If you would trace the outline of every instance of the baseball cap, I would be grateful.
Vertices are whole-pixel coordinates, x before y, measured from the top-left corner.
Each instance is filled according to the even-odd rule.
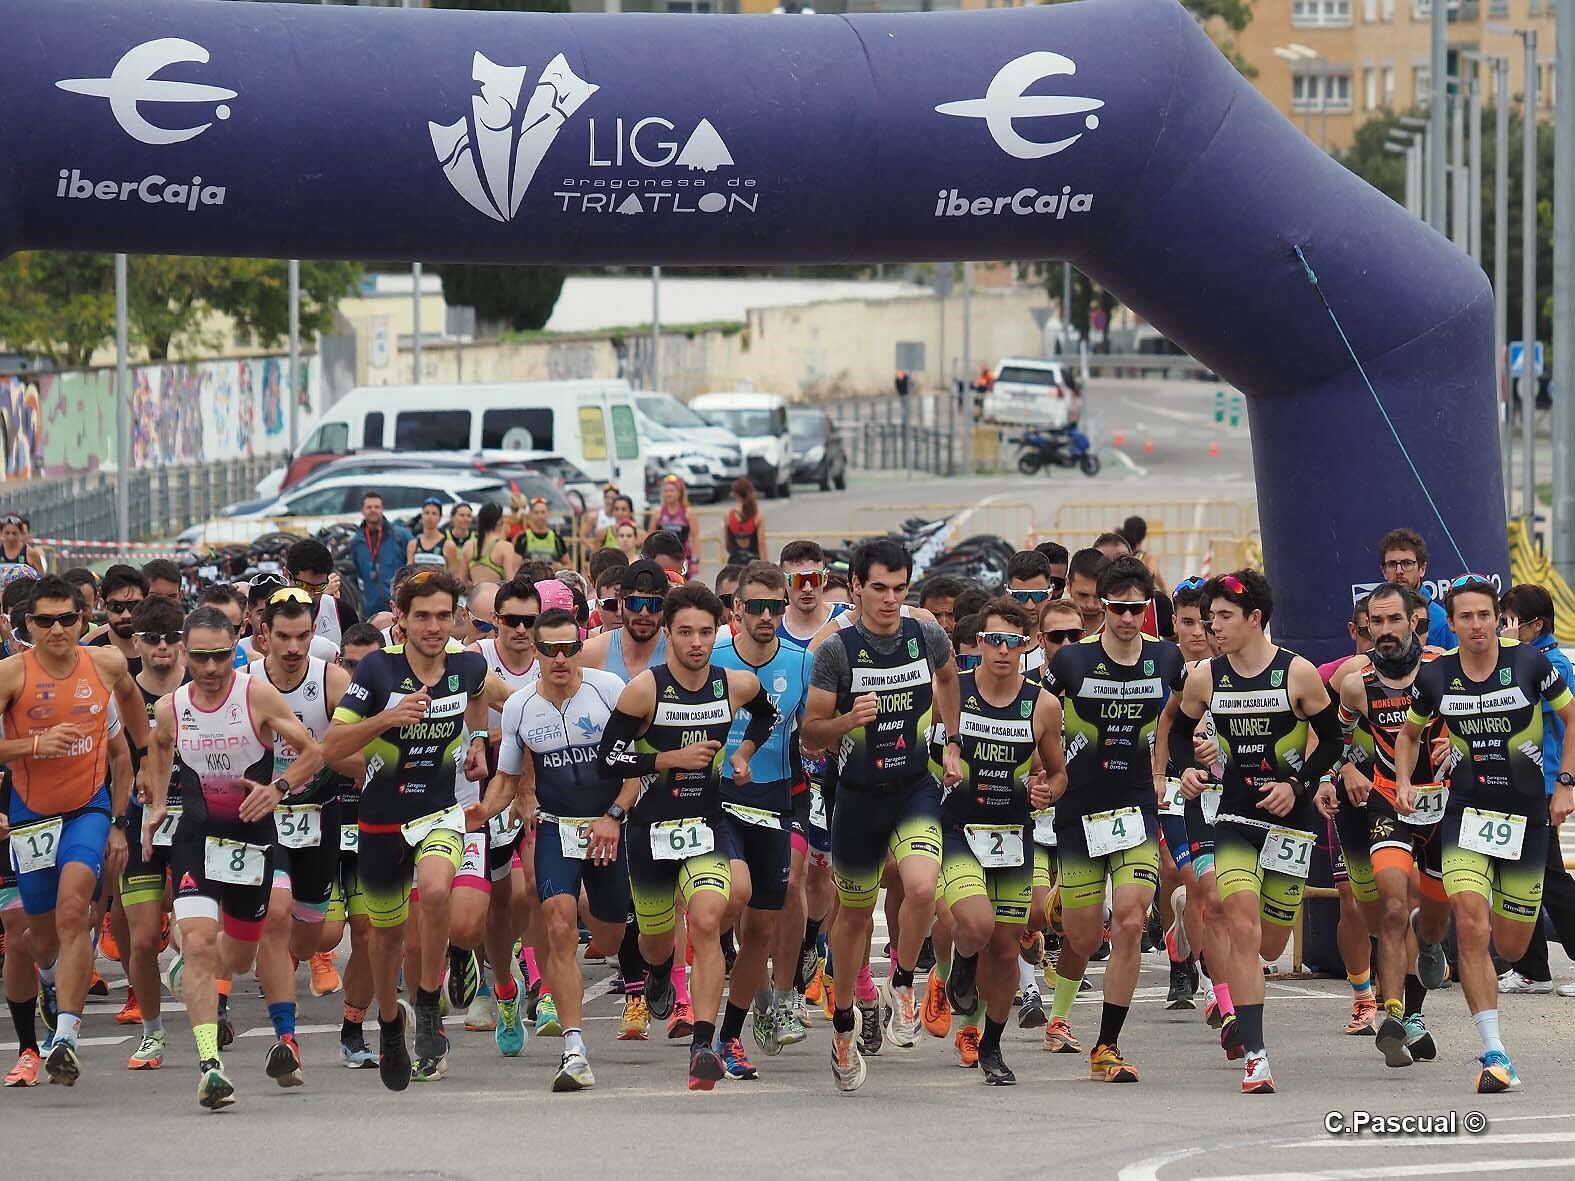
[[[575,606],[573,594],[567,585],[554,579],[539,581],[534,584],[543,611],[558,609],[573,611]]]
[[[670,585],[666,572],[658,563],[649,559],[641,559],[632,563],[625,569],[619,588],[624,594],[637,593],[665,595]]]

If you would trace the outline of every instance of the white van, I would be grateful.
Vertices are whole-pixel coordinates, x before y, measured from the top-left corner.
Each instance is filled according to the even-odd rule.
[[[747,474],[738,438],[730,431],[710,424],[692,409],[670,394],[644,390],[633,390],[632,399],[637,415],[675,433],[684,440],[703,444],[707,454],[715,453],[722,462],[727,482]]]
[[[621,381],[582,380],[534,383],[436,384],[357,387],[327,409],[292,460],[283,485],[293,487],[309,470],[338,456],[361,450],[474,452],[479,450],[544,451],[561,455],[600,484],[615,483],[643,508],[645,465],[628,384]]]
[[[780,395],[754,392],[706,393],[691,400],[688,407],[707,421],[732,433],[742,446],[747,474],[764,497],[791,496],[792,446],[787,414],[788,401]]]

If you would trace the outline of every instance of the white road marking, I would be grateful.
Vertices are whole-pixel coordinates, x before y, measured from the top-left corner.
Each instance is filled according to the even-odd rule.
[[[1157,1181],[1160,1170],[1174,1163],[1201,1155],[1210,1149],[1200,1146],[1174,1151],[1150,1157],[1123,1167],[1118,1174],[1118,1181]]]
[[[1489,1134],[1464,1135],[1455,1140],[1447,1141],[1437,1140],[1420,1142],[1410,1137],[1375,1137],[1352,1135],[1330,1135],[1325,1138],[1276,1143],[1273,1147],[1290,1149],[1359,1148],[1365,1150],[1380,1148],[1403,1147],[1414,1151],[1424,1143],[1431,1147],[1440,1146],[1445,1143],[1474,1144],[1542,1144],[1575,1142],[1575,1132]],[[1489,1128],[1495,1121],[1489,1116]]]
[[[1106,450],[1140,478],[1148,476],[1148,470],[1134,461],[1125,451],[1120,448],[1112,446]]]
[[[1472,1159],[1409,1165],[1389,1165],[1348,1169],[1325,1169],[1314,1171],[1269,1174],[1258,1172],[1225,1177],[1211,1177],[1209,1181],[1362,1181],[1398,1177],[1425,1177],[1453,1171],[1498,1172],[1559,1168],[1570,1169],[1568,1159],[1526,1159],[1514,1160],[1492,1159]],[[1413,1141],[1407,1141],[1406,1146],[1414,1150],[1418,1145]],[[1363,1147],[1369,1147],[1381,1141],[1364,1141]]]
[[[1210,416],[1204,413],[1180,410],[1154,403],[1144,403],[1145,411],[1180,422],[1196,424],[1207,424]]]
[[[131,1040],[131,1035],[122,1035],[118,1036],[94,1037],[80,1037],[77,1043],[78,1047],[117,1045]],[[19,1051],[19,1042],[0,1043],[0,1051]],[[40,1046],[40,1055],[48,1056],[44,1052]]]

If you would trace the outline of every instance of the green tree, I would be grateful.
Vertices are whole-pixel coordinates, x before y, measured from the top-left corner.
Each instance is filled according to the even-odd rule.
[[[1179,0],[1205,30],[1227,58],[1246,78],[1257,77],[1257,70],[1240,55],[1231,36],[1243,32],[1251,20],[1254,0]],[[1068,3],[1074,0],[1046,0],[1050,3]]]
[[[475,306],[479,321],[505,322],[515,332],[541,329],[550,317],[562,288],[566,273],[563,269],[543,266],[504,266],[461,264],[443,264],[437,268],[442,276],[445,303],[456,306]]]
[[[79,252],[22,252],[0,261],[0,340],[9,351],[47,358],[58,369],[85,367],[96,350],[113,339],[115,324],[113,256]]]

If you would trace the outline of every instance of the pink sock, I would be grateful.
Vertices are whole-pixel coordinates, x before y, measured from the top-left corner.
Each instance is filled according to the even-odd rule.
[[[680,962],[675,967],[673,974],[673,981],[677,1003],[690,1004],[691,1001],[688,982],[688,966]]]
[[[1234,1014],[1234,1008],[1230,993],[1229,984],[1218,980],[1215,984],[1215,998],[1222,1015]]]
[[[527,974],[527,985],[533,984],[541,976],[538,968],[535,951],[532,947],[526,947],[523,952],[523,959]]]
[[[878,994],[877,988],[872,976],[869,965],[865,962],[858,975],[855,986],[855,996],[857,1001],[863,1003],[870,1003],[876,1001]]]

